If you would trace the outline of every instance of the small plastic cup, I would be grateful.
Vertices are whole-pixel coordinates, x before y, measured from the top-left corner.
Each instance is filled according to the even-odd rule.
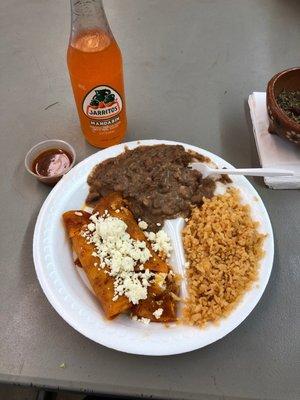
[[[56,139],[52,139],[50,140],[46,140],[39,143],[34,146],[30,149],[26,155],[25,160],[25,168],[29,173],[40,181],[50,186],[52,186],[58,182],[61,178],[64,175],[74,166],[76,158],[76,154],[74,148],[68,143],[62,140]],[[36,174],[32,169],[33,163],[38,156],[46,150],[55,149],[61,149],[66,151],[72,157],[72,161],[70,165],[63,173],[49,177]]]

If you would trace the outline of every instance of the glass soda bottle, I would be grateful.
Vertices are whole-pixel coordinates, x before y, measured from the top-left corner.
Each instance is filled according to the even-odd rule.
[[[101,0],[71,0],[71,31],[67,55],[67,62],[75,100],[82,130],[88,142],[94,146],[104,148],[121,142],[125,134],[127,126],[125,104],[122,58],[120,50],[108,24]]]

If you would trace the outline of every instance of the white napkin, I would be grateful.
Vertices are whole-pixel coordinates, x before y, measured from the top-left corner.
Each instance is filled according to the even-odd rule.
[[[254,92],[249,97],[248,102],[253,126],[253,130],[260,162],[263,167],[272,167],[293,170],[296,174],[291,177],[265,177],[264,180],[266,185],[274,189],[300,189],[300,147],[291,143],[276,135],[268,133],[268,128],[269,124],[266,105],[266,93],[262,92]]]

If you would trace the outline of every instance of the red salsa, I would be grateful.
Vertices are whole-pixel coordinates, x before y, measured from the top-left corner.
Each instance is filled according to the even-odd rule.
[[[70,166],[73,160],[71,155],[66,151],[58,148],[54,148],[45,151],[38,155],[34,161],[32,165],[32,171],[36,174],[40,176],[47,177],[52,177],[62,175]]]

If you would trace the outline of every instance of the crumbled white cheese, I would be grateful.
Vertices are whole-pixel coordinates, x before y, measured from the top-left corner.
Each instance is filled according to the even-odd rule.
[[[185,265],[184,263],[185,268],[189,268],[190,264],[189,262],[185,262]]]
[[[147,289],[151,284],[154,274],[147,269],[142,272],[137,272],[135,267],[142,266],[151,257],[151,253],[147,247],[145,242],[132,239],[127,232],[127,226],[125,222],[115,217],[110,216],[106,209],[103,217],[95,214],[90,217],[91,222],[88,226],[88,230],[81,233],[87,239],[88,243],[93,243],[95,247],[95,251],[91,254],[100,259],[100,267],[104,268],[106,265],[109,269],[108,274],[114,277],[114,296],[113,300],[116,301],[118,297],[124,295],[134,304],[138,304],[139,300],[147,299]]]
[[[93,232],[95,229],[95,224],[93,223],[89,223],[87,227],[90,232]]]
[[[146,232],[145,234],[148,239],[148,240],[153,241],[155,241],[156,237],[156,234],[153,232]]]
[[[152,232],[145,232],[145,234],[148,239],[151,243],[151,245],[152,249],[156,252],[163,252],[169,259],[172,248],[169,237],[164,230],[160,230],[156,233]]]
[[[133,321],[138,321],[138,317],[135,315],[133,315],[132,318]]]
[[[162,308],[158,308],[157,310],[153,312],[153,316],[154,315],[156,319],[159,319],[161,316],[163,312],[163,309]]]
[[[185,218],[184,221],[187,222],[190,220],[187,218]]]
[[[75,211],[75,215],[79,216],[83,216],[82,212]]]
[[[148,224],[144,221],[140,221],[138,224],[138,225],[142,230],[146,230],[148,228]]]
[[[159,223],[155,224],[159,227],[161,226],[161,223]]]
[[[99,264],[96,262],[95,261],[94,266],[97,266]]]

